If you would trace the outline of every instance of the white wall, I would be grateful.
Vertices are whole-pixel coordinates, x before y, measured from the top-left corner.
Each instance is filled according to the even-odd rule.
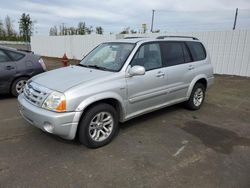
[[[116,39],[116,35],[75,35],[71,36],[67,35],[69,36],[35,36],[31,37],[31,50],[40,55],[52,57],[62,57],[65,52],[67,56],[67,57],[71,59],[82,59],[84,55],[85,55],[96,46],[101,43],[107,41],[111,41]]]
[[[205,45],[210,53],[211,58],[215,73],[220,74],[224,74],[246,76],[250,77],[250,30],[237,30],[235,31],[221,31],[201,32],[183,33],[145,34],[147,35],[139,34],[133,35],[135,34],[124,35],[124,37],[133,36],[138,36],[155,37],[161,35],[177,35],[194,36],[200,39]],[[31,48],[35,53],[40,54],[45,56],[58,57],[62,57],[65,52],[69,58],[81,59],[83,55],[90,51],[93,47],[102,42],[116,39],[116,35],[91,35],[81,36],[76,36],[42,36],[44,37],[36,36],[31,38]]]

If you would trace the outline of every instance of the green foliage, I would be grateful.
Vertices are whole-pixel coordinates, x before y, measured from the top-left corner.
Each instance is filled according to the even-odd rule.
[[[5,35],[5,31],[3,25],[2,20],[0,20],[0,37],[4,36]]]
[[[19,21],[19,27],[20,37],[21,35],[24,39],[25,37],[25,41],[30,41],[30,36],[32,35],[33,27],[33,21],[31,19],[29,14],[25,15],[27,14],[23,13]]]
[[[93,27],[91,25],[90,27],[86,27],[86,32],[87,34],[91,34],[93,31]]]
[[[100,25],[99,27],[96,27],[96,34],[103,34],[103,29]]]
[[[78,34],[81,35],[85,35],[86,33],[86,26],[85,22],[79,22],[78,25]]]
[[[0,40],[7,41],[30,41],[30,37],[32,34],[33,26],[33,22],[30,17],[30,16],[23,13],[21,16],[19,23],[19,34],[14,30],[13,21],[8,15],[5,17],[4,22],[4,24],[2,20],[0,20]]]
[[[123,29],[124,30],[119,33],[121,34],[129,34],[130,27],[127,27]]]
[[[49,34],[50,36],[61,35],[80,35],[91,34],[93,31],[93,27],[91,26],[87,27],[85,23],[86,22],[79,22],[77,27],[73,27],[73,26],[70,27],[66,27],[65,23],[62,23],[59,27],[59,32],[57,32],[57,27],[55,26],[50,28]],[[103,32],[103,29],[102,30]]]

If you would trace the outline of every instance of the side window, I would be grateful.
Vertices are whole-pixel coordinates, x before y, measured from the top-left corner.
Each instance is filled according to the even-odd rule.
[[[10,61],[9,57],[7,55],[4,51],[0,50],[0,64],[2,62],[6,62]]]
[[[7,51],[7,52],[11,58],[15,61],[17,61],[23,58],[25,56],[23,54],[15,52],[9,51]]]
[[[203,46],[200,42],[186,42],[186,43],[189,48],[194,61],[198,61],[203,60],[206,58],[206,54],[205,50]]]
[[[160,68],[162,67],[162,63],[161,56],[160,47],[158,43],[153,43],[149,44],[146,44],[140,47],[139,52],[138,50],[135,56],[130,65],[133,66],[137,65],[144,66],[146,70],[146,71],[155,69]]]
[[[172,66],[181,64],[185,63],[185,61],[183,53],[183,43],[179,42],[166,42],[162,43],[162,51],[165,65],[168,66]]]
[[[185,61],[185,63],[191,62],[192,60],[189,53],[187,48],[185,44],[184,43],[182,44],[183,48],[183,53]]]

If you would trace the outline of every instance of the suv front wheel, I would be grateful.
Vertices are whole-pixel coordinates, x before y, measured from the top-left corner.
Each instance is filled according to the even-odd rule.
[[[80,142],[90,148],[97,148],[105,145],[112,141],[118,131],[118,116],[116,110],[110,105],[105,103],[102,103],[95,105],[86,111],[86,112],[82,118],[81,121],[79,125],[78,136]]]
[[[192,110],[196,110],[200,109],[200,108],[202,105],[205,98],[205,88],[203,84],[201,83],[196,83],[195,86],[194,86],[189,99],[185,104],[187,108]]]

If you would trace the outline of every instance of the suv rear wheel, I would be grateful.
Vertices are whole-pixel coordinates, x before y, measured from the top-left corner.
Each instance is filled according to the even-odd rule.
[[[17,96],[23,92],[23,88],[25,85],[28,79],[27,77],[21,77],[19,78],[13,81],[15,82],[12,83],[11,90],[11,94],[15,96]]]
[[[201,83],[196,83],[195,86],[194,86],[189,99],[185,104],[187,108],[192,110],[196,110],[200,109],[200,108],[202,105],[205,98],[205,88],[203,84]]]
[[[118,131],[118,116],[116,110],[110,105],[105,103],[101,103],[92,107],[88,110],[87,111],[82,118],[79,125],[78,136],[80,142],[90,148],[97,148],[105,145],[112,141],[112,140],[116,135]]]

